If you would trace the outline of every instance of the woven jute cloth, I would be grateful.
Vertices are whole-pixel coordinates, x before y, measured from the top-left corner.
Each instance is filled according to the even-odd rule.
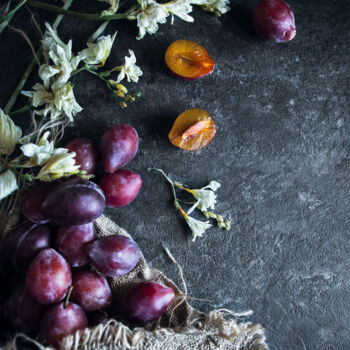
[[[142,254],[134,270],[124,276],[116,278],[109,278],[115,301],[112,308],[117,311],[121,308],[123,298],[129,289],[138,283],[145,280],[158,282],[170,287],[175,291],[176,297],[172,304],[161,318],[145,328],[131,328],[119,321],[112,319],[93,328],[87,328],[65,338],[62,342],[60,350],[170,350],[267,350],[268,346],[265,342],[264,330],[260,324],[254,324],[247,322],[242,322],[238,319],[249,314],[236,314],[228,310],[214,310],[206,314],[200,312],[189,305],[187,296],[169,279],[160,270],[149,268]],[[119,234],[131,237],[128,233],[105,216],[101,216],[96,222],[95,227],[99,237],[115,234]],[[17,334],[14,339],[5,345],[4,350],[18,350],[24,348],[18,345],[23,343],[23,339],[34,344],[40,349],[52,349],[41,344],[36,340],[30,338],[23,334]]]

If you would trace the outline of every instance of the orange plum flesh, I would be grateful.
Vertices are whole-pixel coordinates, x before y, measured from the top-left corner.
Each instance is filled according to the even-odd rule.
[[[167,66],[172,73],[185,80],[196,80],[211,73],[214,69],[215,63],[205,48],[194,41],[181,39],[183,40],[175,40],[168,48],[165,55],[165,61]]]
[[[191,108],[178,116],[169,134],[169,140],[173,145],[188,151],[193,151],[198,150],[208,145],[214,137],[216,132],[216,124],[210,114],[204,110],[199,108]]]

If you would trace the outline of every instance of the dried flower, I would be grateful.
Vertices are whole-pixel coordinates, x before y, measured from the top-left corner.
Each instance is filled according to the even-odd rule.
[[[75,152],[69,153],[67,149],[63,148],[54,148],[54,141],[49,141],[50,132],[46,132],[40,139],[37,144],[31,143],[26,144],[21,147],[22,152],[26,157],[30,158],[26,165],[28,167],[42,166],[37,178],[42,181],[49,181],[57,179],[64,176],[70,176],[79,173],[80,166],[75,163]]]
[[[228,5],[230,1],[231,0],[191,0],[191,3],[197,5],[201,5],[204,10],[210,12],[215,13],[215,15],[220,16],[223,14],[227,13],[230,9]]]
[[[38,83],[33,86],[33,91],[22,91],[22,94],[30,98],[31,100],[31,104],[35,107],[45,105],[44,109],[35,112],[36,114],[44,116],[50,115],[50,118],[53,120],[59,117],[64,113],[72,122],[74,116],[83,109],[76,101],[74,94],[72,85],[68,83],[61,85],[52,85],[52,91],[48,91],[43,85]]]
[[[106,61],[110,54],[117,32],[113,36],[109,35],[105,36],[102,36],[98,38],[96,43],[88,43],[88,48],[83,50],[79,52],[78,57],[83,60],[85,64],[90,65],[97,65],[100,67],[104,66]]]
[[[136,15],[137,21],[137,25],[139,29],[139,34],[137,38],[138,40],[143,38],[147,33],[152,34],[156,33],[158,29],[158,24],[162,24],[166,23],[166,19],[169,15],[169,14],[165,7],[153,0],[137,0],[141,6],[141,10]],[[128,16],[128,19],[135,19],[135,13],[133,13]]]
[[[117,83],[120,83],[125,77],[126,75],[128,82],[132,81],[134,82],[138,82],[139,76],[142,76],[142,71],[139,66],[136,65],[136,58],[134,52],[131,50],[129,50],[130,57],[125,56],[125,63],[123,66],[117,67],[116,66],[115,70],[120,70],[120,72],[117,79]]]
[[[117,12],[119,5],[119,0],[98,0],[101,2],[105,2],[109,4],[110,6],[111,7],[107,10],[104,10],[101,14],[101,16],[107,16],[115,14]]]
[[[180,207],[179,209],[185,220],[189,226],[192,232],[192,239],[193,243],[195,241],[197,237],[202,237],[206,230],[210,228],[212,225],[207,221],[204,222],[193,218],[184,212],[184,210]]]
[[[179,188],[184,190],[192,194],[197,200],[197,202],[189,209],[188,214],[191,214],[195,208],[199,206],[202,211],[207,211],[207,209],[214,209],[216,202],[216,196],[214,192],[219,188],[221,187],[221,184],[215,181],[211,181],[208,185],[200,189],[190,189],[186,188],[182,185],[174,181],[174,185]]]
[[[172,15],[171,24],[173,24],[174,20],[174,15],[180,18],[185,21],[189,22],[193,22],[194,21],[193,17],[189,16],[188,13],[192,12],[192,7],[189,0],[176,0],[170,2],[163,5],[168,12]]]
[[[0,109],[0,154],[7,155],[12,154],[19,139],[21,138],[22,132],[21,128],[15,125],[11,118]]]
[[[16,177],[12,171],[8,170],[0,174],[0,200],[1,200],[9,195],[13,192],[18,189],[17,181]]]

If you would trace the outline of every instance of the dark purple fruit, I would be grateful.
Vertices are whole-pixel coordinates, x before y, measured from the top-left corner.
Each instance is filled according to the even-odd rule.
[[[115,171],[129,163],[134,157],[138,149],[139,142],[139,138],[137,132],[134,128],[129,125],[125,124],[117,124],[110,127],[101,137],[99,146],[101,155],[103,160],[105,170],[110,173],[114,173]]]
[[[91,174],[95,173],[98,160],[99,156],[97,146],[91,141],[87,139],[81,138],[77,138],[70,141],[65,147],[71,152],[75,152],[76,154],[75,158],[76,164],[80,165],[80,170],[86,170],[87,174]]]
[[[109,235],[111,236],[104,237],[86,245],[86,250],[91,262],[96,268],[100,272],[105,275],[111,277],[116,277],[124,275],[131,271],[136,265],[140,256],[140,252],[136,243],[131,239],[122,235]]]
[[[288,4],[282,0],[261,0],[256,6],[253,15],[253,26],[256,32],[262,39],[277,43],[290,41],[296,36],[296,29],[294,15],[292,10]]]
[[[65,297],[72,282],[72,277],[69,265],[63,257],[53,249],[49,248],[41,251],[34,259],[29,267],[26,278],[26,286],[28,291],[36,301],[42,304],[52,304],[60,301]]]
[[[40,328],[40,335],[43,340],[48,344],[52,346],[57,349],[60,349],[60,344],[63,338],[69,335],[73,334],[77,331],[83,329],[87,327],[87,319],[84,310],[80,306],[73,303],[69,302],[65,308],[64,302],[62,302],[52,306],[45,314],[42,320]]]
[[[44,224],[49,222],[50,218],[43,213],[41,209],[42,204],[51,190],[54,186],[50,183],[40,183],[33,188],[29,191],[24,199],[23,204],[22,211],[25,217],[32,222],[40,224]]]
[[[88,262],[88,258],[85,249],[84,245],[89,242],[93,241],[96,237],[93,223],[89,223],[84,225],[62,226],[59,230],[56,239],[55,243],[55,247],[59,253],[61,253],[63,256],[72,267],[79,267],[84,265]]]
[[[47,197],[43,204],[42,208],[43,212],[55,222],[64,225],[80,225],[92,222],[98,218],[102,214],[105,207],[105,197],[101,188],[91,181],[75,178],[75,179],[67,181],[56,186]]]
[[[71,296],[71,301],[75,302],[81,306],[87,311],[92,311],[99,310],[105,308],[109,306],[112,300],[112,293],[109,285],[106,279],[102,276],[92,271],[86,271],[83,270],[79,271],[74,271],[73,276],[72,282],[73,288]]]
[[[25,287],[25,285],[20,285],[15,291],[6,302],[4,306],[4,314],[7,319],[17,328],[35,331],[39,330],[40,323],[43,316],[47,308],[47,306],[38,303],[30,296]]]
[[[131,289],[127,294],[125,299],[124,310],[125,314],[129,319],[139,323],[145,323],[156,319],[162,315],[175,298],[175,294],[172,289],[156,282],[141,282]]]
[[[99,182],[99,186],[101,187],[104,192],[106,199],[106,206],[113,208],[119,208],[125,206],[134,200],[138,194],[142,185],[142,180],[139,174],[127,170],[122,169],[112,174],[107,174],[103,176]]]

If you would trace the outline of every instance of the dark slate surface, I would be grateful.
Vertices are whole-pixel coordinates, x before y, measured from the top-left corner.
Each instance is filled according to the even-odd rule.
[[[107,214],[134,236],[151,265],[165,271],[169,277],[179,282],[177,269],[164,254],[161,243],[166,244],[183,267],[190,294],[198,298],[209,298],[211,303],[195,302],[195,306],[205,311],[222,307],[240,311],[254,309],[252,320],[264,324],[270,349],[350,349],[349,317],[350,185],[350,60],[350,4],[348,0],[307,1],[289,0],[297,20],[297,37],[287,45],[276,45],[259,41],[250,27],[250,14],[255,1],[232,1],[232,12],[219,19],[199,10],[194,11],[195,23],[191,24],[176,19],[174,25],[162,25],[157,34],[136,42],[137,31],[134,23],[115,22],[109,25],[108,32],[120,30],[108,66],[120,65],[129,48],[134,50],[144,75],[135,89],[140,89],[144,95],[140,101],[122,110],[99,80],[84,73],[74,79],[76,98],[84,108],[66,134],[65,141],[74,136],[89,137],[97,141],[100,134],[112,123],[129,123],[137,129],[142,139],[139,152],[128,168],[141,172],[144,183],[141,194],[131,205],[119,210],[107,210]],[[217,211],[232,219],[232,230],[228,233],[215,228],[195,243],[191,242],[188,228],[172,206],[169,186],[159,175],[146,173],[148,167],[161,167],[173,178],[197,189],[213,179],[223,183],[218,195]],[[171,76],[164,65],[163,56],[168,45],[178,38],[188,38],[203,44],[218,63],[212,75],[199,81],[185,82]],[[179,150],[169,143],[167,135],[177,115],[191,107],[200,107],[209,111],[216,121],[219,131],[210,146],[198,152],[191,153]],[[0,106],[4,106],[30,59],[30,52],[17,34],[8,31],[0,37],[1,56]],[[79,50],[97,24],[66,18],[58,31],[66,39],[74,37],[74,47]],[[30,25],[28,14],[25,9],[13,24],[29,31],[34,41],[39,38]],[[17,122],[30,118],[27,114],[16,118]],[[95,12],[95,3],[83,9]],[[42,17],[52,21],[53,16],[40,13]],[[85,1],[75,1],[77,10]]]

